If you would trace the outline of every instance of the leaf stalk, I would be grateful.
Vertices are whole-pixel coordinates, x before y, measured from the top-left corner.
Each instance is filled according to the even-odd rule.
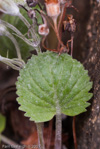
[[[38,135],[38,140],[39,144],[38,142],[39,146],[39,149],[45,149],[43,135],[43,123],[36,123]]]
[[[62,131],[62,122],[61,113],[57,114],[56,115],[56,128],[55,141],[55,149],[61,149],[62,143],[62,135],[61,137]]]

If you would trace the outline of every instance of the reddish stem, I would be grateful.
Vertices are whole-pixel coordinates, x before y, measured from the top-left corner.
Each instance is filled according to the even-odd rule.
[[[55,31],[56,35],[60,45],[62,45],[64,48],[65,46],[61,40],[59,35],[59,31],[57,25],[57,19],[55,17],[53,20]]]
[[[76,117],[74,115],[73,120],[73,127],[72,125],[73,129],[73,136],[75,149],[77,149],[77,141],[76,134],[75,123]]]
[[[51,49],[46,47],[44,43],[46,38],[46,35],[42,40],[42,46],[47,50],[52,51],[57,53],[59,52],[55,49]]]
[[[71,55],[73,58],[73,39],[74,39],[73,35],[71,35]]]
[[[62,30],[61,30],[63,25],[64,17],[65,19],[66,9],[66,4],[63,9],[63,12],[60,17],[58,27],[60,37],[62,37]],[[57,49],[61,48],[60,47],[60,43],[58,43],[58,48]]]

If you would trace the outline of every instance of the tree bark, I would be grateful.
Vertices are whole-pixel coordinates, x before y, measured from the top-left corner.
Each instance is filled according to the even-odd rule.
[[[97,1],[92,0],[90,1],[91,9],[91,15],[89,21],[87,25],[85,39],[82,45],[87,45],[87,52],[85,49],[83,56],[83,63],[85,67],[89,72],[89,77],[90,75],[92,82],[93,80],[93,88],[92,90],[93,94],[93,98],[90,100],[91,104],[91,105],[88,109],[87,107],[87,112],[84,113],[78,116],[77,115],[76,127],[77,125],[76,131],[77,129],[76,133],[78,142],[78,149],[99,149],[100,147],[100,0],[99,2]]]

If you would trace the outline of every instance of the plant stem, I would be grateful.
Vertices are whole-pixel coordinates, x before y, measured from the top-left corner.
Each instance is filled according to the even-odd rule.
[[[38,40],[38,36],[35,31],[35,30],[32,26],[31,24],[30,26],[30,24],[24,16],[23,16],[20,12],[19,17],[27,27],[28,29],[29,30],[30,30],[31,35],[33,39],[35,47],[40,43],[39,38]],[[35,20],[35,19],[34,18],[34,20]],[[33,22],[34,22],[34,21],[33,20]]]
[[[61,44],[64,48],[65,46],[61,40],[60,38],[58,29],[57,24],[57,19],[55,18],[53,18],[54,26],[56,35],[60,44]]]
[[[16,70],[19,70],[24,67],[25,64],[23,60],[21,59],[15,59],[17,58],[11,59],[3,57],[0,55],[0,61],[6,64],[12,68]]]
[[[37,54],[42,52],[41,49],[41,47],[39,46],[34,49],[37,51]]]
[[[9,23],[2,20],[0,20],[0,24],[4,24],[4,25],[12,30],[17,33],[17,35],[13,33],[15,35],[19,37],[20,38],[29,45],[33,47],[37,47],[40,43],[40,39],[38,35],[35,30],[35,24],[36,26],[35,22],[36,24],[35,19],[31,21],[33,21],[33,25],[30,25],[28,21],[26,19],[21,13],[19,16],[19,17],[24,23],[27,27],[28,29],[29,32],[30,30],[32,41],[28,39],[15,27]]]
[[[20,60],[21,58],[21,56],[20,49],[16,40],[13,35],[8,32],[6,32],[5,37],[6,35],[9,39],[10,38],[14,45],[15,46],[17,55]]]
[[[29,29],[31,25],[29,23],[25,17],[24,17],[20,12],[19,17],[27,27]]]
[[[58,27],[58,29],[61,33],[60,27],[62,26],[62,22],[64,21],[62,21],[64,13],[64,8],[66,7],[62,6],[61,14],[59,20]]]
[[[50,51],[57,52],[57,53],[59,52],[55,49],[50,49],[46,47],[44,43],[46,38],[46,36],[44,36],[44,38],[42,40],[42,45],[45,49]]]
[[[0,19],[0,24],[2,24],[9,28],[15,32],[19,35],[22,35],[22,33],[15,27],[11,24],[7,22],[5,22],[5,21]]]
[[[11,148],[14,147],[12,148],[18,147],[16,148],[21,149],[24,148],[20,145],[11,140],[4,136],[5,135],[0,134],[0,137],[1,141],[11,146]],[[6,146],[5,144],[5,146],[4,149]]]
[[[39,145],[39,149],[45,149],[43,135],[43,123],[36,123],[37,127],[38,137]]]
[[[73,35],[71,35],[71,55],[73,58],[73,39],[74,39]]]
[[[56,128],[55,141],[55,149],[61,149],[62,143],[62,136],[61,138],[62,130],[62,124],[61,113],[57,114],[56,115]]]
[[[25,37],[18,29],[9,23],[2,20],[0,20],[0,23],[5,25],[7,27],[14,31],[15,33],[11,33],[18,37],[21,39],[29,45],[33,47],[37,47],[38,44],[40,43],[40,39],[37,39],[37,36],[36,39],[35,39],[34,35],[36,35],[36,33],[35,32],[33,33],[33,31],[32,31],[32,34],[34,38],[34,40],[36,40],[36,41],[31,41]],[[15,33],[16,33],[16,34]]]
[[[29,29],[34,43],[34,47],[38,47],[36,46],[40,44],[40,40],[39,39],[38,34],[36,34],[35,28],[36,22],[34,18],[32,19],[33,25],[30,25],[30,24],[24,16],[23,16],[20,12],[19,17],[27,27],[28,29],[28,31]]]
[[[77,149],[77,140],[76,136],[75,123],[76,117],[74,115],[73,120],[73,125],[72,123],[73,127],[73,136],[75,149]]]
[[[62,30],[63,20],[65,16],[64,13],[65,15],[64,11],[65,13],[65,6],[62,6],[61,14],[59,19],[58,28],[60,37],[62,37]],[[60,43],[58,43],[58,48],[57,49],[61,48],[60,47]]]

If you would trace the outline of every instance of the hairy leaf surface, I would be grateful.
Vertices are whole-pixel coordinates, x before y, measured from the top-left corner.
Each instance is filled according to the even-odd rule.
[[[20,72],[20,75],[16,84],[17,86],[18,101],[20,105],[20,110],[24,111],[27,113],[25,115],[29,117],[36,122],[42,122],[50,120],[53,116],[59,113],[62,113],[70,116],[74,116],[86,111],[86,107],[90,105],[87,101],[92,97],[92,94],[87,92],[91,89],[92,85],[92,81],[91,83],[88,75],[88,71],[84,69],[83,65],[79,62],[67,54],[61,54],[60,56],[54,53],[50,52],[45,52],[47,53],[40,53],[38,56],[34,55],[32,57],[25,66]]]

